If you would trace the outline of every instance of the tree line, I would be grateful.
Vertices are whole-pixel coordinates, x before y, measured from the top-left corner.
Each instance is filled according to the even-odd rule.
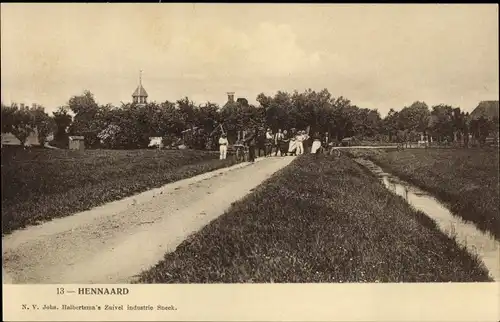
[[[257,106],[251,104],[245,99],[229,102],[221,107],[214,103],[196,104],[187,97],[174,102],[166,101],[162,103],[153,102],[143,105],[129,103],[118,106],[98,104],[93,94],[88,91],[70,98],[66,106],[61,107],[50,116],[40,104],[29,107],[1,104],[2,133],[12,133],[24,144],[28,136],[37,129],[40,143],[44,144],[49,134],[54,133],[54,144],[66,146],[69,135],[84,135],[86,146],[98,148],[133,149],[147,147],[151,137],[162,137],[166,145],[182,142],[193,149],[215,148],[216,143],[214,139],[223,128],[231,143],[236,140],[238,131],[258,127],[270,128],[274,131],[281,129],[305,129],[309,126],[311,132],[328,133],[333,139],[340,140],[347,137],[354,137],[360,140],[383,142],[416,142],[423,136],[431,136],[437,142],[460,142],[467,145],[470,133],[479,143],[484,143],[487,136],[498,127],[498,120],[489,120],[485,118],[470,120],[469,114],[456,107],[442,104],[430,107],[424,102],[418,101],[397,111],[392,108],[384,119],[377,110],[359,107],[343,96],[335,97],[326,89],[315,91],[310,89],[300,93],[279,91],[273,97],[262,93],[257,96]]]

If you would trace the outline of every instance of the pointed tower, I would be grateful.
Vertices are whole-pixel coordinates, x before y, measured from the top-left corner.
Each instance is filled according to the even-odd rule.
[[[142,85],[142,70],[140,71],[139,80],[139,84],[138,86],[132,95],[133,101],[133,103],[142,105],[147,104],[147,99],[148,95],[146,91]]]

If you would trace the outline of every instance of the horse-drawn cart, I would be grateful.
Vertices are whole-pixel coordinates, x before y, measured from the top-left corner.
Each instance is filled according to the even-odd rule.
[[[244,162],[249,160],[249,147],[241,143],[234,143],[236,144],[232,145],[232,149],[233,149],[236,161],[240,162]]]

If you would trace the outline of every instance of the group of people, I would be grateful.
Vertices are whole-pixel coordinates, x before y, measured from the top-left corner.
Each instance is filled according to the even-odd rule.
[[[249,152],[249,161],[254,162],[257,153],[261,157],[261,150],[264,156],[268,157],[272,156],[274,150],[274,156],[278,156],[278,152],[280,156],[295,155],[299,155],[304,154],[306,150],[312,153],[320,153],[332,145],[328,131],[323,135],[317,133],[311,138],[305,130],[301,130],[291,129],[290,131],[278,129],[278,131],[274,133],[268,128],[264,135],[256,128],[250,135],[243,139],[243,143],[248,146]],[[223,133],[219,140],[220,152],[220,159],[226,159],[229,142],[228,143],[227,135]]]

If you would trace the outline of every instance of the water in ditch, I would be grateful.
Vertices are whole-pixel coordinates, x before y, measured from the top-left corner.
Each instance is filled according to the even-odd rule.
[[[406,201],[416,209],[421,211],[437,222],[439,229],[450,236],[453,236],[459,244],[466,246],[469,252],[479,256],[489,271],[491,277],[496,281],[500,281],[500,243],[491,234],[483,232],[476,227],[473,223],[467,222],[452,213],[445,205],[430,194],[409,183],[402,180],[391,174],[386,172],[376,164],[366,159],[357,158],[356,161],[367,168],[379,178],[387,188],[398,195],[402,196]]]

